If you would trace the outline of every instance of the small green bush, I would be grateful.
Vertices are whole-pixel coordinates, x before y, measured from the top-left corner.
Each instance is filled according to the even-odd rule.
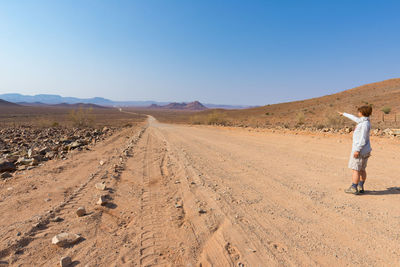
[[[391,107],[386,106],[382,108],[381,111],[385,114],[389,114],[391,111]]]

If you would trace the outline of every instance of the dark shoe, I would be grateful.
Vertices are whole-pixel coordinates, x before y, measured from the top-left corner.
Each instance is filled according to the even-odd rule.
[[[359,185],[357,187],[359,193],[361,193],[361,194],[365,192],[364,189],[364,187]]]
[[[359,194],[359,191],[357,190],[358,189],[352,186],[351,186],[343,192],[345,192],[345,193],[357,195]]]

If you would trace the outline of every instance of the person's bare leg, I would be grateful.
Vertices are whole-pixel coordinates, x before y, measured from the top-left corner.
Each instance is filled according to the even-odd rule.
[[[366,182],[365,181],[367,177],[367,175],[366,170],[362,170],[361,172],[360,170],[360,181]]]
[[[349,188],[345,190],[345,193],[355,194],[359,194],[358,188],[358,184],[360,180],[360,172],[355,170],[353,170],[352,180],[352,184]]]
[[[352,181],[352,183],[357,185],[359,183],[360,179],[360,171],[353,170]]]
[[[358,189],[359,193],[364,193],[364,184],[367,177],[366,171],[365,170],[361,170],[360,173],[360,180],[358,184]]]

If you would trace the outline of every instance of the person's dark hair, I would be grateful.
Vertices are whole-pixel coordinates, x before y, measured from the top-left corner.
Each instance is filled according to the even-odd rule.
[[[372,114],[372,106],[368,105],[366,105],[359,107],[358,110],[363,116],[368,117]]]

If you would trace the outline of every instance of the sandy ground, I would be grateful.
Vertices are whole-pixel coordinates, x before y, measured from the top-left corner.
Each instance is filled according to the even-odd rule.
[[[0,184],[0,266],[56,266],[62,256],[70,256],[73,261],[72,266],[384,266],[400,264],[400,235],[398,231],[400,219],[399,142],[376,138],[372,140],[374,151],[369,163],[365,195],[359,196],[347,195],[342,192],[350,183],[350,171],[346,168],[351,144],[351,136],[298,135],[291,133],[257,132],[240,129],[227,129],[211,127],[160,124],[150,117],[148,124],[123,130],[88,151],[74,153],[66,160],[53,160],[40,167],[20,174]],[[62,232],[81,234],[83,240],[64,249],[51,244],[51,237]],[[97,198],[103,193],[109,194],[111,200],[107,206],[96,205]],[[76,217],[75,210],[84,205],[87,216]],[[96,189],[94,185],[103,181],[108,185],[105,192]]]

